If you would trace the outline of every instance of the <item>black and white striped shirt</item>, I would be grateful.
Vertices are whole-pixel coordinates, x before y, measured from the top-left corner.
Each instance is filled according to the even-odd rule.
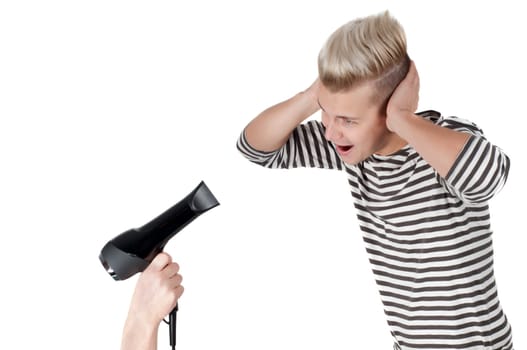
[[[345,164],[339,157],[333,145],[324,138],[324,126],[319,121],[309,121],[298,126],[282,148],[274,152],[261,152],[250,146],[242,132],[236,147],[251,161],[270,168],[314,167],[346,171],[364,242],[380,293],[388,323],[395,342],[394,349],[448,349],[513,350],[511,328],[499,303],[493,268],[492,232],[487,202],[505,183],[509,168],[509,159],[500,149],[487,141],[479,128],[472,123],[455,117],[446,118],[434,111],[426,111],[418,114],[440,126],[472,134],[444,179],[409,145],[388,156],[373,155],[357,165]]]

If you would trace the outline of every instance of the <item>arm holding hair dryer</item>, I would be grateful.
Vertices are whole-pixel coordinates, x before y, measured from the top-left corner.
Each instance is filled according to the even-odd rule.
[[[130,309],[130,314],[125,329],[126,347],[123,343],[123,350],[142,349],[155,349],[157,345],[156,337],[158,324],[167,314],[166,307],[173,306],[173,310],[169,314],[169,323],[170,345],[175,350],[177,301],[182,292],[181,277],[178,273],[179,268],[166,253],[161,253],[170,239],[200,215],[220,204],[202,180],[194,190],[172,207],[157,217],[141,227],[128,230],[106,243],[99,256],[100,261],[108,273],[116,280],[124,280],[139,272],[144,272],[139,279]],[[148,340],[144,347],[134,345],[128,338],[138,338],[132,332],[138,328],[148,333],[143,335]],[[166,295],[167,300],[159,300]]]

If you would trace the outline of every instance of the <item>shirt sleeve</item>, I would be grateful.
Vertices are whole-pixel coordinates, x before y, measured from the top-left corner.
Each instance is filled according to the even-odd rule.
[[[333,145],[326,140],[324,136],[324,126],[318,121],[312,120],[296,127],[291,134],[288,140],[280,149],[269,152],[264,152],[256,149],[249,144],[245,135],[245,129],[241,134],[237,143],[237,147],[241,154],[252,162],[268,168],[282,168],[280,169],[303,167],[313,168],[334,169],[343,170],[344,166]]]
[[[445,126],[462,132],[470,133],[471,135],[458,155],[452,167],[443,181],[449,191],[464,201],[470,203],[478,203],[487,201],[500,191],[506,182],[510,166],[510,161],[507,155],[498,147],[490,143],[484,136],[483,131],[474,124],[470,122],[456,118],[447,122]]]

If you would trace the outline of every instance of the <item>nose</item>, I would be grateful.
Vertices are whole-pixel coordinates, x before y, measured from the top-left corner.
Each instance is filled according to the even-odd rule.
[[[338,139],[340,132],[337,126],[334,118],[326,118],[324,125],[326,129],[325,131],[325,135],[324,135],[327,140],[332,141]]]

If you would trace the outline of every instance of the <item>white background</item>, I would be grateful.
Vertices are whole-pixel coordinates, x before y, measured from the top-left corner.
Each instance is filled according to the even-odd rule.
[[[479,2],[351,1],[288,2],[180,1],[3,1],[0,6],[0,198],[1,248],[0,349],[118,349],[126,311],[137,277],[115,283],[99,264],[98,255],[105,242],[123,231],[145,223],[181,199],[203,179],[221,203],[172,239],[165,249],[181,264],[186,292],[180,303],[177,349],[391,349],[392,342],[361,239],[344,174],[315,170],[271,171],[249,163],[238,154],[234,144],[244,125],[262,110],[306,88],[316,77],[316,57],[325,39],[343,22],[387,9],[405,26],[411,55],[421,76],[420,110],[430,109],[472,120],[482,127],[488,138],[507,152],[513,162],[507,186],[491,203],[495,250],[495,269],[501,302],[513,327],[516,349],[527,349],[525,283],[525,184],[520,180],[525,170],[525,35],[527,28],[522,9],[512,1]],[[168,327],[160,326],[159,349],[168,349]]]

